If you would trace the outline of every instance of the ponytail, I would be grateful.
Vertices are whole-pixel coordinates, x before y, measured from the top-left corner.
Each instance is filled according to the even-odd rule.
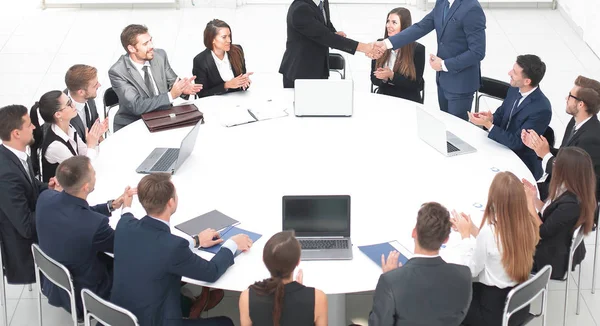
[[[34,142],[30,145],[31,153],[32,168],[36,177],[40,177],[41,175],[40,162],[40,158],[38,155],[38,149],[42,147],[44,132],[40,125],[38,116],[39,106],[40,108],[39,102],[36,101],[29,113],[31,122],[35,127],[33,131]]]
[[[274,295],[274,302],[272,314],[273,326],[280,326],[284,296],[285,292],[284,290],[283,277],[276,276],[259,282],[257,282],[250,287],[259,295],[263,296],[267,296]]]

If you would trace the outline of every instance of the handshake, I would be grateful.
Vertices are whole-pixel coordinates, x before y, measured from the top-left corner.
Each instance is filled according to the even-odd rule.
[[[365,53],[365,55],[371,59],[378,59],[384,54],[387,49],[386,44],[382,41],[376,41],[378,42],[368,43],[359,43],[358,48],[357,46],[357,51]]]

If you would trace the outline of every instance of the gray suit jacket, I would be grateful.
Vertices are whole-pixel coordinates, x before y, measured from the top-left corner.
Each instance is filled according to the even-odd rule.
[[[140,119],[142,114],[157,110],[166,109],[171,105],[167,94],[177,78],[177,76],[169,64],[165,50],[154,48],[154,57],[150,62],[152,75],[160,94],[150,98],[148,89],[145,85],[143,77],[134,66],[128,54],[123,55],[119,59],[109,70],[109,76],[112,87],[119,99],[119,109],[114,119],[114,131],[118,131],[121,128]]]
[[[471,273],[468,267],[464,266],[446,263],[441,257],[434,258],[412,258],[404,266],[381,275],[374,294],[373,309],[369,317],[369,326],[457,326],[461,324],[467,313],[470,305],[472,293],[472,282]]]

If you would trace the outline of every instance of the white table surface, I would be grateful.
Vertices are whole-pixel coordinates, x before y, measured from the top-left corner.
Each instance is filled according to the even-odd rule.
[[[282,211],[281,196],[286,195],[351,194],[351,232],[354,260],[301,262],[305,285],[321,289],[328,294],[340,294],[374,290],[382,270],[358,250],[357,246],[395,240],[411,250],[415,247],[411,236],[420,204],[431,201],[440,202],[448,208],[469,212],[478,224],[482,213],[473,203],[485,205],[489,186],[495,174],[490,168],[513,171],[517,177],[535,181],[528,169],[511,150],[487,138],[487,133],[471,124],[437,110],[429,110],[446,124],[446,128],[478,149],[476,153],[446,158],[417,137],[415,103],[391,97],[359,92],[355,93],[354,117],[348,118],[298,118],[293,115],[293,90],[250,90],[246,92],[199,99],[195,103],[205,115],[206,123],[201,127],[194,151],[173,177],[179,198],[179,208],[170,221],[173,226],[214,209],[218,210],[240,221],[239,227],[264,235],[248,252],[235,258],[235,263],[212,287],[241,292],[254,282],[270,276],[262,261],[262,249],[270,236],[282,229]],[[99,203],[120,195],[127,185],[135,186],[143,176],[134,171],[155,147],[179,147],[181,140],[189,131],[190,127],[150,134],[141,120],[122,129],[101,143],[99,157],[93,162],[97,175],[96,189],[89,197],[89,203]],[[286,107],[290,115],[286,117],[227,128],[220,124],[219,113],[239,105],[264,106],[269,98],[271,105]],[[454,231],[447,248],[442,250],[442,256],[448,261],[453,261],[452,246],[459,237]],[[141,218],[146,214],[136,198],[132,207],[136,217]],[[119,217],[116,213],[111,219],[111,225],[115,227]],[[208,283],[183,278],[187,282],[203,285]],[[211,255],[198,250],[201,256],[210,259]],[[181,233],[172,227],[174,235]]]

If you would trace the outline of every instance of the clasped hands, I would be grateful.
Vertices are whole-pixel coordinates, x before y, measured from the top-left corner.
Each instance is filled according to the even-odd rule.
[[[361,43],[359,44],[358,51],[365,53],[365,55],[371,59],[375,60],[380,58],[385,52],[388,49],[383,41],[376,41],[378,42],[368,43],[369,44]]]
[[[249,73],[242,74],[226,82],[225,83],[224,88],[227,89],[236,89],[241,88],[245,91],[251,84],[250,76],[253,75],[253,72],[247,72]]]

